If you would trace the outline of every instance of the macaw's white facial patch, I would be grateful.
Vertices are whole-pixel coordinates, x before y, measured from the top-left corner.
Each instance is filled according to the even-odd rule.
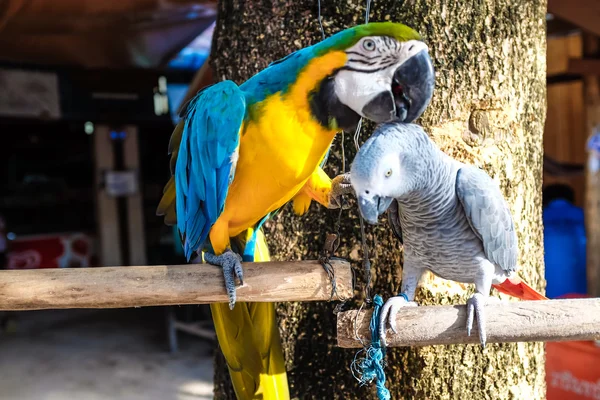
[[[382,97],[376,102],[382,104],[386,109],[379,112],[375,118],[376,122],[383,122],[389,118],[382,118],[381,115],[393,117],[395,110],[392,86],[396,70],[407,60],[427,47],[423,42],[414,40],[406,42],[399,42],[393,38],[385,36],[364,37],[345,52],[349,58],[345,65],[335,74],[335,93],[342,103],[349,107],[355,112],[365,118],[372,119],[373,115],[365,115],[364,107],[378,96]],[[389,92],[389,98],[381,94]]]

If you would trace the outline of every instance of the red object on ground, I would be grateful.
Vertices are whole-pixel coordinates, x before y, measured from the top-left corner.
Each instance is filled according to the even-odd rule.
[[[92,239],[87,235],[83,233],[61,233],[55,234],[28,236],[19,237],[11,242],[10,251],[8,254],[7,269],[63,268],[70,267],[89,267],[92,262]]]
[[[600,346],[593,341],[573,341],[569,342],[546,342],[546,368],[547,400],[600,400]],[[585,298],[585,295],[571,294],[560,298]]]
[[[546,344],[546,366],[547,400],[579,400],[600,399],[600,347],[591,342],[550,342]]]

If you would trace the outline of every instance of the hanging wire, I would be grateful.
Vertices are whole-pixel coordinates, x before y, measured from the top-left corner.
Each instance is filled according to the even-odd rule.
[[[320,28],[321,33],[322,35],[322,39],[325,39],[325,34],[322,22],[321,9],[321,0],[318,0],[318,20]]]
[[[361,235],[361,239],[363,254],[363,263],[364,278],[365,282],[363,291],[365,296],[365,300],[367,303],[371,303],[371,267],[369,251],[366,239],[365,230],[365,225],[364,220],[361,214],[359,212],[360,227]],[[354,142],[357,154],[360,148],[359,139],[362,126],[362,117],[358,122],[354,137]],[[370,4],[369,0],[366,4]],[[368,20],[368,13],[367,18]]]
[[[377,295],[372,300],[370,291],[371,281],[369,249],[367,245],[365,233],[365,224],[361,214],[359,213],[363,254],[363,266],[365,274],[365,284],[363,289],[365,297],[356,314],[354,323],[355,335],[359,340],[363,347],[355,356],[350,368],[354,377],[360,382],[361,386],[376,380],[378,400],[390,400],[390,393],[385,384],[385,347],[380,343],[379,320],[379,314],[384,303],[382,297]],[[370,324],[371,338],[371,344],[366,344],[358,334],[358,318],[365,304],[374,303],[373,313]],[[340,243],[341,218],[344,208],[345,201],[342,196],[342,203],[339,211],[334,234],[329,236],[334,236],[329,254],[323,261],[328,264],[329,256],[335,252]],[[362,126],[362,117],[357,124],[353,139],[357,153],[360,148],[359,139]],[[344,139],[344,131],[342,131],[341,140],[342,174],[346,174],[346,165]],[[321,4],[318,0],[318,17],[323,39],[325,38],[321,16]],[[371,0],[366,0],[365,23],[368,23],[371,5]]]
[[[363,264],[365,284],[363,290],[365,297],[365,302],[369,304],[372,303],[370,285],[371,287],[371,266],[368,246],[366,240],[364,220],[359,212],[361,239],[363,254]],[[333,243],[332,250],[337,248],[340,243],[341,219],[344,208],[345,201],[342,197],[342,206],[340,207],[334,229],[334,233],[337,237]],[[362,127],[362,118],[360,118],[355,131],[353,139],[357,153],[360,149],[359,140]],[[344,133],[342,130],[341,140],[342,162],[342,174],[346,173],[346,164],[344,140]],[[325,34],[322,22],[321,7],[321,0],[318,0],[318,20],[322,38],[325,39]],[[365,23],[368,23],[371,9],[371,0],[366,0],[365,19]]]
[[[345,133],[342,129],[341,135],[341,139],[342,165],[342,171],[341,169],[342,174],[346,173],[346,168],[345,149],[344,141],[345,139]]]
[[[357,153],[360,148],[359,141],[360,134],[362,126],[362,118],[360,118],[356,129],[353,137],[355,146]]]
[[[365,300],[368,304],[372,302],[370,289],[371,283],[371,266],[369,254],[369,250],[367,245],[365,233],[365,224],[362,215],[359,213],[361,236],[363,255],[363,266],[365,283],[364,284],[364,290]],[[362,124],[362,117],[358,122],[354,137],[354,142],[357,154],[360,148],[359,140]],[[365,24],[368,24],[371,8],[371,0],[366,0],[365,19]]]

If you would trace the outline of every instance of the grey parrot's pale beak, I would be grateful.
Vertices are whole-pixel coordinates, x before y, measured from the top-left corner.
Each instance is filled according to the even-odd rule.
[[[362,114],[367,118],[377,123],[389,122],[395,120],[408,123],[412,122],[421,116],[429,104],[432,98],[435,84],[435,73],[432,61],[426,48],[408,59],[395,71],[392,85],[390,91],[386,91],[379,94],[363,107]]]
[[[387,211],[393,199],[388,197],[373,196],[372,198],[368,198],[359,195],[358,198],[359,209],[362,216],[368,223],[373,224],[377,224],[378,216],[383,213]]]

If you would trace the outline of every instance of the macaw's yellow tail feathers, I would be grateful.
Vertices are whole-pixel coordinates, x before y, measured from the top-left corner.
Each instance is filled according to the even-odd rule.
[[[219,344],[227,362],[233,386],[238,400],[262,399],[267,400],[289,400],[289,393],[287,379],[274,303],[244,303],[238,302],[231,311],[226,303],[211,304],[211,310]],[[256,262],[269,261],[269,252],[262,232],[258,230],[254,257]]]
[[[176,207],[175,209],[176,199],[176,188],[174,176],[179,146],[182,138],[184,122],[180,121],[175,128],[170,140],[168,150],[168,154],[171,155],[170,162],[171,177],[163,189],[163,195],[157,208],[156,215],[159,216],[164,216],[164,220],[165,224],[171,226],[177,224]]]
[[[168,182],[165,186],[161,200],[157,208],[156,215],[159,216],[164,216],[165,224],[171,226],[177,224],[177,219],[175,206],[176,202],[176,197],[175,182],[173,177],[171,177]]]

